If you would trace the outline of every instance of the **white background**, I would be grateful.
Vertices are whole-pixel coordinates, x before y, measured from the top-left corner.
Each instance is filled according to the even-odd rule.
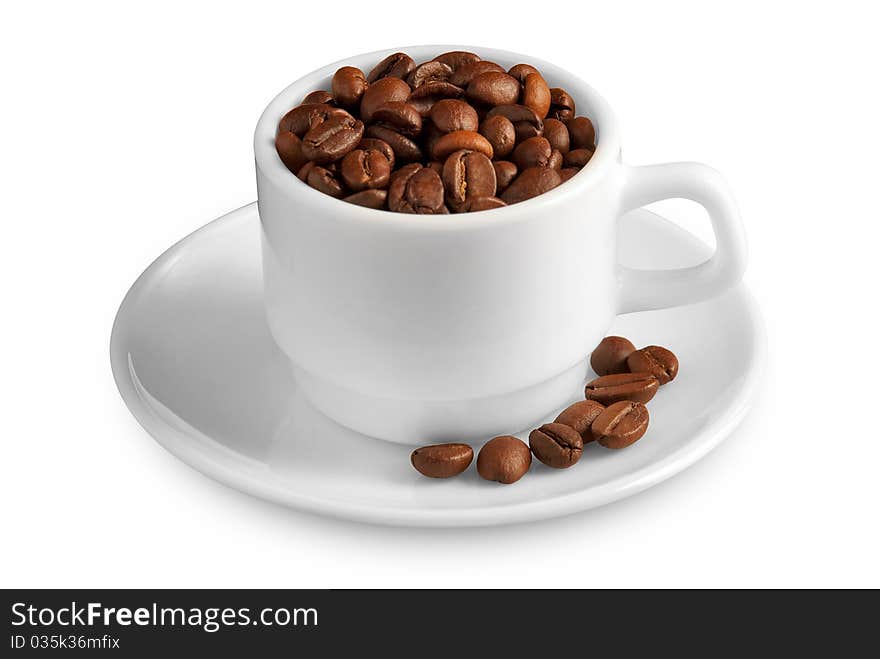
[[[880,441],[877,286],[880,167],[877,17],[868,14],[870,3],[534,2],[337,2],[203,3],[32,2],[4,8],[0,22],[0,194],[2,198],[2,360],[0,364],[2,528],[0,586],[187,587],[536,586],[880,586],[878,519]],[[265,103],[286,84],[328,61],[388,46],[445,41],[508,48],[556,62],[585,78],[616,107],[624,136],[624,158],[633,164],[699,159],[723,171],[736,191],[749,235],[751,255],[746,279],[767,317],[770,362],[763,392],[751,415],[726,443],[688,471],[638,496],[591,512],[538,524],[464,532],[391,529],[327,520],[263,503],[206,479],[164,451],[134,422],[114,388],[107,354],[114,312],[130,284],[155,257],[187,232],[256,198],[251,147],[252,129]],[[706,239],[711,236],[702,211],[684,201],[660,208]]]

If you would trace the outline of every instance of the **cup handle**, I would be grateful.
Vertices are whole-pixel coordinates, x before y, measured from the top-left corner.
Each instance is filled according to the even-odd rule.
[[[695,201],[706,208],[716,237],[716,250],[708,260],[696,266],[669,270],[641,270],[620,266],[620,313],[663,308],[697,302],[719,294],[740,280],[744,272],[747,255],[745,236],[739,213],[728,185],[717,171],[703,164],[683,162],[634,167],[624,166],[622,209],[627,211],[667,198],[682,198]]]

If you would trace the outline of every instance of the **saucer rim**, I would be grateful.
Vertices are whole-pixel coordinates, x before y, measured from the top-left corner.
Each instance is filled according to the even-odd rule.
[[[200,473],[237,490],[294,509],[339,519],[375,524],[410,527],[478,527],[523,523],[571,515],[637,494],[671,477],[697,462],[726,439],[742,421],[754,402],[763,374],[767,347],[766,330],[757,301],[742,281],[726,294],[736,293],[747,311],[754,345],[741,383],[724,411],[711,421],[684,446],[651,464],[590,488],[537,500],[476,508],[451,508],[423,510],[325,499],[274,487],[271,478],[261,480],[242,475],[240,465],[208,455],[194,446],[192,435],[172,427],[156,415],[139,390],[124,341],[132,314],[128,313],[148,284],[172,267],[188,246],[209,231],[227,230],[235,224],[253,219],[259,223],[256,201],[218,217],[187,235],[168,248],[145,269],[128,290],[114,319],[110,344],[110,357],[113,376],[123,401],[142,428],[166,450]],[[703,242],[679,226],[654,212],[642,208],[630,212],[649,215],[706,249]],[[201,438],[216,446],[219,454],[227,448],[200,432]],[[235,453],[234,463],[247,458]]]

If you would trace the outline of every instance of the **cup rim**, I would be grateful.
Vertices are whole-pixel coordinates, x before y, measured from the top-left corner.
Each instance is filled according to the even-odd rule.
[[[478,46],[446,44],[390,48],[349,56],[321,67],[301,77],[279,92],[265,108],[257,123],[254,135],[254,151],[257,170],[288,196],[297,207],[307,207],[338,220],[367,222],[414,231],[452,231],[468,228],[496,226],[534,218],[542,205],[546,206],[573,198],[605,178],[609,169],[619,160],[620,140],[616,118],[607,101],[587,83],[567,70],[544,60],[512,51]],[[328,80],[339,67],[370,61],[377,62],[393,52],[407,52],[417,61],[452,50],[464,50],[478,53],[482,58],[500,62],[527,62],[540,69],[551,87],[563,87],[574,97],[579,109],[590,108],[585,114],[593,121],[597,134],[596,151],[587,166],[563,184],[538,196],[506,207],[451,215],[412,215],[350,204],[320,192],[304,184],[283,164],[274,146],[278,122],[285,113],[300,103],[306,94],[320,88],[321,81]]]

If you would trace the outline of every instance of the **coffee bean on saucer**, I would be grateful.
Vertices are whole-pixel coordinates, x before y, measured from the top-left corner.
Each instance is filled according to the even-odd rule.
[[[570,135],[571,147],[573,149],[588,148],[594,151],[595,145],[595,130],[593,124],[589,118],[581,116],[572,119],[568,122],[567,127]]]
[[[367,81],[372,84],[380,79],[391,77],[402,79],[406,78],[416,67],[415,61],[408,55],[399,51],[390,55],[379,62],[370,72],[367,77]]]
[[[549,467],[558,468],[567,468],[578,462],[582,454],[583,448],[583,440],[581,434],[569,426],[559,423],[548,423],[532,431],[529,436],[529,445],[536,458]]]
[[[655,376],[649,373],[621,373],[602,376],[588,383],[585,388],[585,398],[595,400],[606,406],[624,400],[642,403],[647,403],[653,398],[659,388],[659,381]]]
[[[649,346],[630,354],[627,360],[627,364],[630,370],[650,373],[656,377],[662,386],[675,379],[680,365],[675,354],[669,350],[660,346]]]
[[[464,472],[473,460],[474,452],[469,445],[458,443],[449,443],[422,447],[413,451],[411,455],[411,462],[414,468],[425,476],[433,478],[449,478]]]
[[[359,68],[348,66],[344,66],[337,70],[333,76],[331,86],[334,98],[340,106],[350,109],[358,105],[362,97],[368,86],[364,73]]]
[[[581,170],[575,167],[563,167],[560,171],[561,181],[565,182],[569,180]]]
[[[620,401],[609,406],[595,419],[592,425],[592,431],[598,443],[607,448],[618,449],[627,447],[639,440],[646,432],[649,422],[649,412],[643,403],[630,401]]]
[[[561,412],[555,419],[555,423],[563,424],[569,426],[580,434],[584,443],[588,443],[595,440],[595,438],[590,427],[597,416],[605,409],[605,406],[598,402],[593,400],[585,400],[574,403]]]
[[[556,187],[561,183],[561,177],[558,170],[546,167],[533,167],[522,171],[501,195],[501,199],[509,204],[516,203],[535,197]]]
[[[508,484],[516,482],[529,470],[532,458],[531,453],[527,445],[516,437],[510,436],[499,436],[487,442],[479,452],[477,460],[477,470],[480,476],[487,480]]]
[[[610,374],[625,373],[631,371],[627,365],[627,359],[636,349],[633,343],[624,337],[614,336],[606,336],[593,351],[590,357],[590,364],[596,374],[601,376]]]

